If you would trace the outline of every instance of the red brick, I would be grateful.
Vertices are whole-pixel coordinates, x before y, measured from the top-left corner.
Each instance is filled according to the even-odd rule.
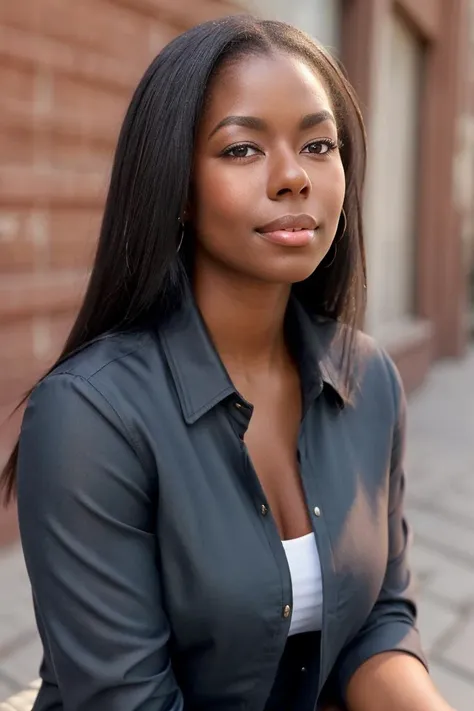
[[[211,0],[114,0],[122,6],[131,8],[147,17],[156,18],[184,28],[218,17],[222,17],[249,11],[237,2],[233,4],[229,2],[218,2]]]
[[[101,205],[108,185],[108,176],[103,172],[80,173],[73,170],[56,170],[48,168],[27,169],[23,167],[8,167],[0,166],[0,206],[16,204],[30,205],[34,203],[82,205],[90,207]]]
[[[116,137],[131,94],[151,58],[180,30],[203,19],[235,11],[231,6],[210,0],[6,0],[0,4],[0,86],[2,98],[0,116],[0,343],[0,419],[51,365],[64,344],[85,289],[97,239]],[[0,513],[0,540],[16,535],[14,508],[8,514]],[[0,460],[5,457],[19,421],[7,434],[5,428],[0,429]]]
[[[110,165],[120,126],[114,126],[102,116],[90,113],[88,117],[81,117],[71,113],[57,111],[49,116],[33,116],[31,108],[5,99],[0,114],[0,165],[30,164],[40,161],[52,167],[75,167],[79,170],[92,169],[107,172]]]
[[[0,115],[0,133],[6,132],[13,136],[18,135],[25,136],[29,150],[31,145],[36,144],[45,136],[50,144],[54,146],[55,140],[63,137],[68,140],[87,139],[98,143],[113,144],[127,104],[128,94],[127,99],[123,98],[115,117],[111,120],[110,115],[103,111],[93,111],[94,102],[90,102],[86,107],[78,111],[76,107],[68,108],[60,108],[52,106],[48,113],[37,113],[37,108],[28,103],[15,100],[5,96],[2,102],[2,111]],[[31,161],[38,156],[31,151]],[[3,161],[3,153],[0,153]]]
[[[57,314],[50,316],[32,317],[26,317],[20,320],[2,324],[2,336],[5,346],[0,353],[0,406],[14,406],[45,372],[52,366],[62,350],[74,318],[75,311],[66,315],[62,314]]]
[[[36,383],[48,369],[47,364],[39,362],[31,358],[17,363],[9,369],[8,374],[0,375],[0,408],[9,414],[13,412],[25,395]],[[2,433],[0,430],[0,447],[1,445]]]
[[[1,126],[2,120],[0,117],[0,161],[2,165],[12,165],[17,164],[30,165],[34,157],[34,137],[32,130],[26,130],[20,126],[7,128]]]
[[[21,318],[35,314],[39,315],[57,312],[63,313],[71,312],[76,308],[87,283],[88,273],[81,271],[66,271],[41,274],[32,274],[15,276],[5,275],[0,275],[0,329],[7,320]]]
[[[62,350],[73,323],[76,311],[66,314],[56,314],[47,319],[45,324],[49,338],[50,344],[48,350],[40,357],[33,353],[33,340],[34,320],[26,318],[20,322],[16,332],[12,329],[2,328],[2,335],[5,331],[4,339],[8,338],[10,342],[9,358],[0,356],[0,430],[2,421],[2,414],[10,413],[24,395],[53,364]],[[15,347],[18,347],[18,354],[16,358],[11,357]],[[2,439],[0,431],[0,448]]]
[[[30,271],[34,265],[34,256],[24,243],[23,241],[13,241],[4,243],[0,242],[0,272],[4,272],[8,269],[10,274],[11,273]]]
[[[0,273],[33,272],[49,269],[51,261],[50,256],[50,221],[48,209],[28,209],[24,207],[20,207],[15,210],[9,209],[0,210]]]
[[[2,347],[0,350],[0,372],[4,372],[4,364],[17,358],[22,359],[30,357],[33,349],[32,330],[32,324],[30,318],[11,321],[2,324]]]
[[[73,170],[87,179],[87,174],[92,173],[98,176],[99,184],[99,191],[102,198],[107,187],[107,179],[110,172],[117,132],[110,130],[107,137],[107,142],[96,136],[84,136],[80,137],[66,134],[53,134],[51,142],[48,148],[48,161],[52,169],[69,171]],[[79,201],[79,192],[77,196]]]
[[[53,314],[50,319],[51,351],[51,356],[53,361],[56,360],[62,350],[71,329],[77,313],[77,309],[72,312],[65,314]]]
[[[149,35],[148,47],[149,53],[149,61],[157,55],[163,48],[167,44],[175,37],[179,34],[180,30],[175,26],[168,24],[162,21],[160,23],[153,18],[147,18],[148,31]]]
[[[138,62],[145,59],[143,38],[147,31],[146,23],[143,17],[132,11],[102,0],[81,0],[81,2],[64,2],[64,0],[41,0],[41,12],[28,12],[27,2],[9,3],[10,7],[1,13],[4,17],[4,24],[64,41],[71,44],[119,57],[125,60]]]
[[[0,63],[0,85],[2,89],[2,97],[7,97],[24,102],[31,102],[34,97],[34,84],[35,74],[33,66],[16,61],[13,57],[9,61],[4,59]],[[11,3],[19,6],[22,3]]]
[[[130,97],[128,93],[113,91],[113,87],[109,88],[85,81],[79,77],[63,76],[56,76],[54,82],[54,110],[75,117],[75,121],[89,128],[94,125],[95,120],[99,120],[101,125],[106,124],[111,132],[116,132],[123,118],[128,101]]]
[[[34,353],[34,340],[35,318],[24,318],[12,328],[12,323],[2,327],[2,337],[9,345],[8,353],[0,354],[0,417],[3,413],[10,413],[27,392],[37,381],[54,363],[62,350],[73,323],[76,310],[66,314],[55,314],[48,318],[44,318],[44,326],[48,339],[48,348],[39,355]],[[0,447],[2,438],[0,430]],[[0,429],[2,420],[0,418]],[[15,348],[17,353],[15,357]]]
[[[103,211],[95,211],[72,209],[68,210],[55,210],[50,213],[50,267],[54,269],[85,269],[91,267],[95,251]]]
[[[13,29],[0,26],[0,59],[16,60],[34,67],[40,62],[41,66],[53,69],[59,73],[72,75],[109,84],[124,89],[132,89],[136,83],[141,73],[141,69],[114,58],[108,57],[96,52],[86,52],[77,47],[58,40],[34,34],[18,29]]]
[[[0,210],[0,272],[7,272],[12,273],[30,271],[35,267],[36,259],[35,249],[31,243],[27,238],[26,231],[26,213],[22,210]]]
[[[28,28],[32,30],[39,25],[42,7],[40,2],[27,2],[2,2],[0,5],[0,24],[12,27]]]

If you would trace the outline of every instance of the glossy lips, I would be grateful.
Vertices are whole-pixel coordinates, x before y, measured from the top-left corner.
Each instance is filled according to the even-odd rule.
[[[312,216],[305,214],[299,215],[287,215],[277,219],[261,227],[256,230],[263,238],[273,243],[286,246],[297,247],[307,246],[314,238],[314,235],[318,225]]]

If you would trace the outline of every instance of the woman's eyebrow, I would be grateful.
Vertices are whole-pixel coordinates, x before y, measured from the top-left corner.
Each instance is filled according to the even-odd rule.
[[[222,128],[232,125],[240,126],[259,131],[264,131],[267,127],[267,123],[262,119],[257,117],[240,115],[232,115],[224,118],[216,125],[209,135],[209,139]]]
[[[308,114],[304,116],[300,123],[300,129],[305,130],[316,126],[324,122],[332,122],[336,127],[336,121],[334,116],[331,111],[327,110],[322,110],[315,113]]]
[[[221,120],[212,130],[208,137],[208,140],[221,129],[231,125],[239,126],[253,130],[260,131],[265,131],[268,127],[267,123],[262,119],[254,116],[236,115],[230,115]],[[316,126],[326,121],[329,121],[336,125],[335,119],[332,113],[327,110],[322,110],[317,112],[305,115],[301,120],[299,126],[300,130],[305,130]]]

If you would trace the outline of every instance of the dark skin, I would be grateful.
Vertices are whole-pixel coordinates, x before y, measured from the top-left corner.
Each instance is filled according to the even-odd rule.
[[[238,391],[255,407],[245,439],[254,467],[267,497],[282,540],[303,536],[312,530],[296,461],[297,438],[301,419],[301,386],[298,371],[290,356],[284,336],[284,318],[292,284],[309,277],[329,250],[339,225],[345,190],[345,177],[338,146],[338,129],[331,98],[321,79],[307,64],[286,54],[277,53],[271,56],[251,56],[224,67],[211,85],[209,99],[198,132],[195,159],[193,200],[185,217],[193,223],[197,238],[194,283],[196,300],[217,349]],[[453,711],[439,695],[420,661],[403,653],[389,652],[369,659],[352,677],[348,691],[348,711]],[[303,246],[283,246],[264,239],[257,228],[284,215],[310,214],[317,225],[313,238]],[[260,125],[218,125],[230,116],[258,117]]]
[[[329,97],[310,69],[295,60],[280,57],[272,60],[261,58],[251,60],[258,70],[242,71],[245,62],[227,68],[225,80],[216,81],[211,100],[203,120],[196,151],[194,221],[198,235],[195,281],[196,298],[222,359],[237,389],[255,408],[245,440],[282,538],[295,538],[310,532],[311,527],[296,463],[296,445],[301,416],[301,399],[299,375],[283,339],[283,321],[292,282],[303,280],[314,271],[330,247],[336,231],[343,203],[345,184],[344,172],[337,148],[332,149],[322,139],[337,145],[337,129]],[[319,227],[311,243],[303,247],[272,245],[255,232],[256,228],[284,215],[306,213],[313,216]],[[209,137],[222,118],[233,115],[260,117],[267,126],[262,130],[233,125],[222,127]],[[325,110],[329,117],[316,126],[300,130],[299,124],[302,117]],[[275,64],[288,100],[275,111]],[[221,155],[227,148],[238,144],[233,153],[244,158]]]

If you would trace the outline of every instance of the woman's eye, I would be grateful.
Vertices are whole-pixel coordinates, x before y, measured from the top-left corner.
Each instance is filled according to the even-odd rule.
[[[225,151],[225,155],[227,155],[233,158],[246,158],[251,156],[257,154],[258,150],[250,145],[246,144],[240,144],[242,145],[237,145],[230,148]]]
[[[308,144],[305,148],[309,153],[319,155],[324,155],[337,148],[337,144],[331,140],[319,140]]]

